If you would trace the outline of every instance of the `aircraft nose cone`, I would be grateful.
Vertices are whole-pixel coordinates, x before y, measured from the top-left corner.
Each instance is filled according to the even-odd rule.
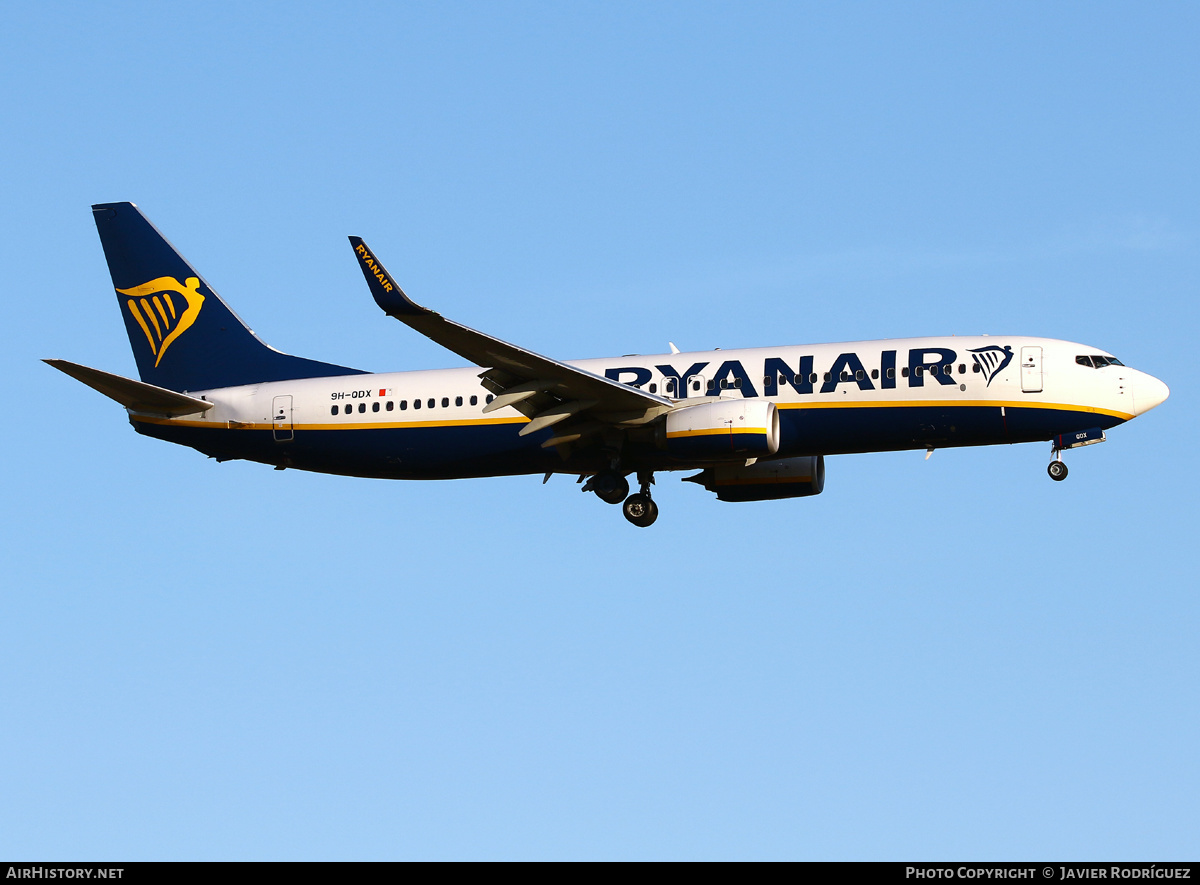
[[[1144,373],[1140,373],[1134,385],[1134,404],[1137,414],[1142,414],[1158,406],[1168,398],[1170,392],[1168,386],[1160,380],[1150,375]]]

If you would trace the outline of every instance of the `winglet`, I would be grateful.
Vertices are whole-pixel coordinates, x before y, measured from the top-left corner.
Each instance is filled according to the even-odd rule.
[[[349,239],[374,299],[380,308],[389,315],[398,317],[433,313],[431,311],[411,301],[369,249],[360,237],[350,236]]]

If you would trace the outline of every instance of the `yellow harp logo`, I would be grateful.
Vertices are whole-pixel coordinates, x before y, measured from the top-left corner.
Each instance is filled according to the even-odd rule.
[[[155,367],[159,364],[168,347],[194,323],[200,311],[204,298],[198,291],[199,281],[198,277],[188,277],[183,285],[174,277],[161,277],[129,289],[116,289],[120,293],[129,297],[125,305],[144,333],[156,358]],[[182,296],[182,303],[177,305],[171,293]]]

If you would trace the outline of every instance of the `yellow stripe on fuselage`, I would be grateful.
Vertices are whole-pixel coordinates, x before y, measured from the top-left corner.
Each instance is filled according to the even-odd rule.
[[[833,402],[793,402],[777,403],[777,408],[785,409],[868,408],[948,408],[971,407],[1018,408],[1069,411],[1101,414],[1126,420],[1131,420],[1135,416],[1130,413],[1082,405],[1026,401],[973,400],[865,400]]]
[[[362,430],[430,428],[460,426],[481,426],[528,423],[529,419],[524,417],[494,418],[411,422],[313,424],[293,423],[289,426],[296,430]],[[270,430],[288,426],[287,422],[249,422],[210,420],[182,420],[153,416],[133,415],[133,420],[151,424],[205,428],[248,430]]]
[[[969,400],[871,400],[866,401],[816,402],[796,402],[776,403],[779,409],[804,409],[809,410],[859,408],[1010,408],[1054,410],[1100,414],[1128,421],[1135,416],[1130,413],[1081,405],[1025,401]],[[526,424],[530,419],[522,417],[509,417],[399,422],[292,423],[293,430],[346,431],[392,429],[413,429],[514,424]],[[213,420],[183,420],[150,416],[134,415],[133,419],[144,423],[188,427],[248,430],[271,430],[276,426],[271,422],[233,422]],[[732,433],[767,434],[766,428],[732,428],[725,427],[717,429],[701,429],[668,433],[670,439],[697,436],[722,435]]]

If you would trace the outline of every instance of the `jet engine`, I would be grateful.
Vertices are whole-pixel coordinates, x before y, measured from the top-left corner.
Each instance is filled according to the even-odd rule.
[[[775,404],[763,400],[739,399],[706,403],[674,409],[665,416],[660,443],[673,457],[698,461],[738,458],[768,457],[778,451],[780,438],[779,420]]]
[[[823,491],[825,474],[823,456],[817,455],[758,462],[748,466],[734,464],[714,466],[686,479],[716,493],[719,500],[732,502],[760,501],[817,495]]]

